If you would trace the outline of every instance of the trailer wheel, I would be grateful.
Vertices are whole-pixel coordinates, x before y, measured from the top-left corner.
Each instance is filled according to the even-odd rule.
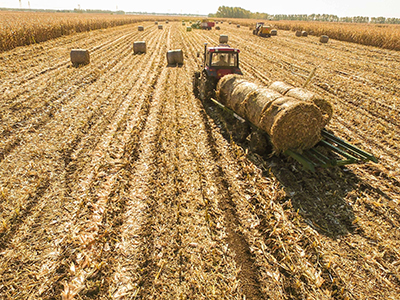
[[[266,135],[260,130],[253,130],[250,136],[250,144],[249,144],[251,151],[260,155],[264,155],[270,153],[272,149],[269,143],[268,143]]]

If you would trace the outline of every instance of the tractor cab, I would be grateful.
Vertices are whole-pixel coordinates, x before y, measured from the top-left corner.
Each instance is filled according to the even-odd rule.
[[[201,71],[194,72],[193,79],[193,91],[196,97],[197,97],[204,101],[214,97],[215,93],[215,89],[218,82],[223,76],[230,74],[236,74],[243,75],[239,67],[239,56],[240,50],[233,48],[226,44],[221,44],[215,47],[207,47],[207,43],[204,44],[204,51],[203,62]],[[200,53],[198,53],[198,57],[200,57]]]
[[[216,78],[218,80],[222,77],[228,74],[242,74],[239,68],[239,54],[240,50],[232,48],[227,45],[222,45],[215,47],[211,47],[207,48],[207,45],[205,45],[204,56],[204,70],[207,74],[207,76]]]

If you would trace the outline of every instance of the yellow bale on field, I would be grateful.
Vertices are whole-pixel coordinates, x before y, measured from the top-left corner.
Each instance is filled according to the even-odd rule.
[[[159,26],[158,24],[158,29],[163,29],[163,25],[161,23]]]
[[[300,31],[296,31],[295,34],[297,37],[301,37],[302,36],[302,32]]]
[[[144,41],[135,41],[133,45],[133,48],[134,54],[142,53],[146,53],[146,42]]]
[[[192,27],[188,26],[186,28],[187,33],[188,32],[192,31]]]
[[[222,44],[227,44],[228,42],[228,35],[220,35],[219,38],[219,43]]]
[[[320,43],[327,43],[329,41],[329,37],[326,35],[322,35],[320,38]]]
[[[144,31],[144,27],[142,26],[138,26],[138,31]]]
[[[272,29],[271,32],[271,36],[277,36],[277,30],[276,29]]]
[[[72,49],[70,53],[70,58],[73,65],[85,65],[90,63],[90,58],[89,51],[84,49]]]
[[[167,61],[168,65],[182,64],[184,63],[184,59],[183,52],[181,49],[176,49],[178,50],[171,50],[167,52]]]
[[[302,31],[301,34],[303,37],[307,37],[308,35],[307,31]]]

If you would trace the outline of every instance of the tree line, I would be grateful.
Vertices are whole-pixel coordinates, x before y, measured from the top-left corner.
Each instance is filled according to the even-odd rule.
[[[308,15],[304,14],[293,14],[289,15],[281,14],[274,15],[265,13],[260,13],[258,12],[254,13],[248,10],[238,7],[220,6],[215,14],[209,14],[209,18],[235,18],[258,19],[272,20],[276,21],[283,20],[308,21],[335,22],[360,23],[388,24],[400,24],[400,19],[398,18],[373,17],[371,18],[362,16],[346,17],[339,17],[335,15],[327,14],[312,14]]]

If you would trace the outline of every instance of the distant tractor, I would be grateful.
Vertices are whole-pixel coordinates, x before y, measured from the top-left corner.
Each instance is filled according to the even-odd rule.
[[[204,48],[203,62],[201,71],[195,71],[193,78],[193,91],[196,97],[197,97],[203,101],[208,100],[215,96],[215,89],[218,82],[223,76],[230,74],[237,74],[241,75],[242,73],[239,67],[239,54],[240,50],[233,48],[226,44],[222,44],[215,47],[207,47],[207,43],[205,43]]]
[[[253,30],[253,34],[256,35],[263,37],[271,37],[271,33],[272,27],[268,25],[265,25],[264,22],[259,22],[258,24],[257,22],[255,29]]]

